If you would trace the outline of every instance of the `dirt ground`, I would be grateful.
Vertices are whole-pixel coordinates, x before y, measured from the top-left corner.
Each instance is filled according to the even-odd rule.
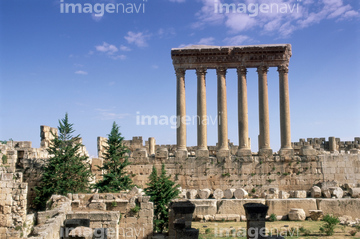
[[[335,232],[333,236],[327,236],[320,233],[319,228],[325,222],[319,221],[305,221],[301,222],[285,221],[278,221],[274,222],[266,222],[266,227],[269,231],[269,234],[285,236],[285,238],[324,239],[360,239],[360,232],[357,232],[354,237],[350,235],[351,230],[352,231],[357,229],[353,227],[345,226],[340,225],[336,226]],[[242,238],[246,239],[246,222],[193,222],[191,227],[195,228],[200,229],[200,235],[199,239],[232,238]],[[284,235],[288,234],[288,236]]]

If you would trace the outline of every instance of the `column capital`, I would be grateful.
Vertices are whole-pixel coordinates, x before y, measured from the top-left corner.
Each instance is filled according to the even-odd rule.
[[[287,73],[289,72],[289,69],[287,65],[281,65],[279,66],[278,67],[278,72],[280,73],[284,73],[282,74]]]
[[[248,72],[246,67],[244,66],[239,66],[241,67],[237,67],[237,73],[242,75],[246,75],[247,73]]]
[[[218,75],[226,75],[227,71],[227,68],[225,67],[217,67],[216,70]]]
[[[196,74],[199,75],[206,75],[207,71],[207,68],[203,67],[200,67],[196,68]]]
[[[269,67],[267,66],[260,66],[258,67],[257,68],[257,72],[260,73],[268,73]]]
[[[186,69],[184,68],[175,68],[176,75],[179,76],[185,76]]]

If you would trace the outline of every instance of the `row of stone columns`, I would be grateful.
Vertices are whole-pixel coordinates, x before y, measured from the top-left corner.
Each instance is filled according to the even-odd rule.
[[[268,67],[264,66],[257,67],[258,74],[259,100],[259,127],[260,131],[259,138],[259,154],[268,156],[272,154],[270,146],[269,111],[267,77]],[[248,115],[246,67],[237,67],[238,79],[238,117],[239,143],[238,156],[250,156],[251,152],[248,134]],[[224,67],[217,67],[217,96],[218,118],[218,155],[223,156],[229,156],[228,139],[227,102],[226,89],[226,77],[227,69]],[[196,69],[197,79],[197,106],[198,122],[197,135],[198,157],[204,157],[209,156],[207,145],[207,122],[206,99],[206,68],[201,67]],[[280,106],[281,142],[281,148],[280,153],[285,154],[292,154],[290,126],[290,113],[288,83],[288,66],[279,66]],[[180,68],[176,68],[177,82],[177,115],[178,119],[177,138],[177,152],[178,156],[187,155],[186,144],[186,112],[185,89],[185,73],[186,69]]]

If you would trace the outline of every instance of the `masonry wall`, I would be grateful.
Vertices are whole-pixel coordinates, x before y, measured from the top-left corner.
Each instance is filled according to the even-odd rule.
[[[166,159],[148,158],[146,163],[141,160],[129,159],[134,163],[127,168],[128,173],[133,176],[134,183],[142,187],[146,187],[146,184],[154,164],[160,171],[161,163],[165,163],[166,170],[173,180],[185,189],[214,189],[243,188],[250,193],[254,188],[257,193],[263,192],[271,188],[278,188],[285,191],[294,190],[308,190],[314,185],[324,181],[331,181],[335,180],[340,184],[350,183],[355,184],[360,184],[360,154],[332,154],[324,152],[324,155],[312,156],[297,156],[288,161],[276,156],[271,159],[267,159],[255,156],[249,162],[233,157],[230,160],[220,161],[213,157],[207,159],[191,157],[179,162],[175,157],[170,157]]]
[[[0,239],[13,238],[19,238],[23,236],[26,224],[23,223],[26,221],[27,205],[26,201],[27,193],[27,184],[22,182],[22,173],[7,173],[4,167],[0,167]]]

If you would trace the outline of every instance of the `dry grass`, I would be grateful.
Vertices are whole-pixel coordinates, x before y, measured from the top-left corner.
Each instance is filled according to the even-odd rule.
[[[333,236],[326,236],[320,233],[319,229],[323,222],[319,221],[305,221],[301,222],[285,221],[278,221],[274,222],[266,222],[266,227],[274,233],[271,235],[276,235],[276,231],[283,236],[285,235],[285,231],[291,232],[295,232],[292,236],[288,236],[284,238],[319,239],[360,239],[360,231],[354,236],[350,236],[350,231],[355,230],[355,227],[340,226],[340,225],[336,227],[335,232]],[[206,239],[225,238],[230,239],[235,238],[242,239],[247,237],[242,237],[239,235],[243,235],[243,229],[247,230],[246,229],[246,222],[193,222],[191,227],[200,229],[200,239]],[[301,228],[308,230],[308,235],[304,235],[304,231],[299,229]],[[227,231],[229,234],[225,235]],[[205,232],[207,228],[207,233]]]

